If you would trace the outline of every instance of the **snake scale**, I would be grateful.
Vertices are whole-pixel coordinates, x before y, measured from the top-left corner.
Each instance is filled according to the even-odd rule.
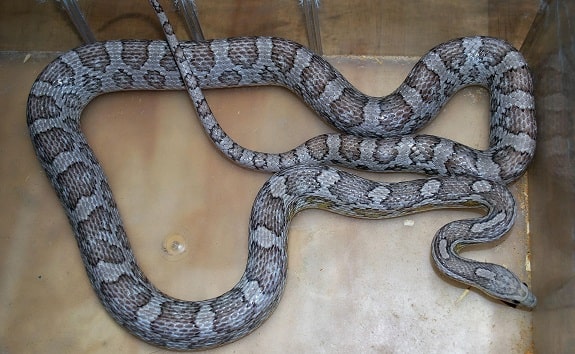
[[[254,37],[178,43],[160,6],[152,0],[170,44],[164,41],[120,40],[88,44],[65,53],[48,65],[33,84],[27,103],[27,122],[36,154],[59,197],[73,229],[89,279],[103,305],[116,321],[145,342],[172,349],[204,349],[235,341],[256,329],[275,309],[283,292],[287,271],[287,237],[289,221],[302,209],[317,208],[360,218],[388,218],[429,209],[455,207],[482,207],[487,214],[477,219],[453,221],[440,229],[432,241],[432,255],[438,269],[447,276],[467,284],[509,304],[533,308],[537,302],[533,294],[513,273],[501,266],[462,258],[456,253],[465,245],[494,241],[506,233],[515,222],[515,201],[505,184],[515,180],[524,172],[534,153],[536,129],[530,71],[521,54],[505,41],[487,37],[466,37],[441,44],[422,57],[398,89],[384,98],[367,96],[357,90],[331,65],[299,44],[280,38]],[[213,299],[185,302],[162,293],[148,281],[135,260],[106,176],[80,128],[81,111],[97,95],[124,90],[184,90],[184,80],[205,129],[217,148],[239,165],[258,170],[277,171],[262,187],[254,202],[250,218],[247,267],[238,283],[229,291]],[[286,153],[272,154],[248,150],[233,142],[217,124],[200,89],[248,85],[283,85],[300,96],[318,115],[346,134],[326,134],[314,138]],[[490,144],[487,150],[479,151],[440,137],[412,134],[430,120],[456,91],[468,85],[481,85],[489,88],[491,105]],[[414,171],[437,176],[405,182],[377,183],[324,164],[379,171]]]

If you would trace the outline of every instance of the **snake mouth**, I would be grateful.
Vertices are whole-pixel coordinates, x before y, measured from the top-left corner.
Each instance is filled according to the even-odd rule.
[[[502,303],[510,307],[515,309],[520,305],[519,301],[516,300],[510,301],[501,300]]]

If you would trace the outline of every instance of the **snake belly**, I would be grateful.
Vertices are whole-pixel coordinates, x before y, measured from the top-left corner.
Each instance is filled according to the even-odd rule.
[[[181,301],[162,293],[150,283],[137,265],[106,177],[79,126],[81,111],[95,97],[104,93],[126,90],[182,90],[184,85],[168,45],[162,41],[107,41],[84,46],[65,53],[47,66],[34,83],[28,100],[27,119],[33,145],[40,161],[59,197],[72,226],[90,280],[103,305],[116,321],[138,337],[152,344],[173,349],[204,349],[228,343],[244,336],[259,326],[276,307],[284,287],[287,270],[287,233],[289,221],[298,211],[308,208],[320,208],[350,216],[369,218],[391,217],[427,209],[457,206],[482,206],[488,214],[480,219],[456,221],[445,226],[434,236],[432,256],[442,272],[504,301],[529,307],[535,306],[535,297],[517,277],[504,267],[463,259],[455,252],[463,245],[492,241],[502,236],[511,226],[515,217],[513,197],[502,183],[514,180],[524,172],[534,152],[536,131],[530,73],[520,54],[505,42],[485,37],[472,37],[451,41],[435,48],[418,62],[403,84],[394,93],[382,98],[366,96],[357,90],[324,60],[298,44],[278,38],[252,37],[179,44],[192,67],[200,89],[252,85],[282,85],[299,95],[322,117],[347,134],[328,134],[317,137],[284,154],[267,154],[244,149],[228,137],[210,114],[203,114],[201,100],[195,102],[206,130],[220,151],[245,167],[278,172],[267,181],[256,197],[250,219],[247,266],[239,282],[229,291],[215,298],[202,301]],[[488,86],[491,96],[490,148],[485,151],[478,151],[445,139],[429,136],[401,136],[413,133],[433,117],[454,92],[473,83]],[[320,164],[328,162],[355,168],[379,170],[405,170],[442,175],[456,175],[389,184],[373,182]]]

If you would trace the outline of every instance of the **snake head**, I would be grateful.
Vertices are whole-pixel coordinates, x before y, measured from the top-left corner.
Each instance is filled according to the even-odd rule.
[[[523,295],[517,298],[510,298],[509,300],[501,299],[503,303],[513,308],[518,308],[532,309],[536,306],[537,300],[533,293],[528,288],[527,284],[524,283],[520,286],[521,290],[519,293]]]
[[[496,264],[486,263],[482,263],[481,266],[476,268],[474,272],[476,277],[476,285],[479,289],[513,307],[521,307],[527,309],[531,309],[535,307],[537,302],[536,298],[525,283],[520,281],[518,277],[506,268]]]

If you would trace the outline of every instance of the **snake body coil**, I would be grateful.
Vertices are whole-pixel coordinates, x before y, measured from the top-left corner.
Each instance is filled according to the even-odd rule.
[[[322,208],[345,215],[368,218],[392,217],[425,209],[459,206],[482,206],[488,214],[479,219],[455,221],[442,228],[433,239],[432,256],[443,273],[509,303],[533,307],[536,299],[520,280],[504,267],[461,258],[456,252],[462,245],[492,241],[502,236],[513,224],[515,213],[513,197],[503,184],[515,180],[524,172],[534,153],[536,129],[530,72],[521,55],[507,43],[493,38],[471,37],[451,41],[434,48],[418,62],[402,85],[393,93],[383,98],[369,97],[358,91],[324,60],[298,44],[278,38],[252,37],[177,44],[192,67],[192,80],[198,79],[194,100],[200,118],[211,139],[224,154],[241,165],[258,170],[277,171],[260,190],[253,206],[249,230],[249,254],[245,272],[236,286],[221,296],[203,301],[182,301],[163,294],[146,279],[136,262],[105,175],[80,129],[81,110],[97,95],[124,90],[182,90],[184,86],[175,61],[166,42],[129,40],[94,43],[67,52],[48,65],[33,84],[28,101],[27,119],[32,141],[38,157],[61,201],[73,228],[89,278],[104,306],[119,323],[147,342],[175,349],[195,349],[212,347],[233,341],[252,331],[268,317],[276,306],[283,290],[287,271],[287,233],[289,221],[298,211],[308,208]],[[347,134],[327,134],[314,138],[291,151],[281,154],[270,154],[247,150],[232,141],[218,125],[199,89],[246,85],[284,85],[301,97],[322,117]],[[486,86],[491,94],[490,146],[486,151],[478,151],[439,137],[409,135],[428,122],[455,91],[462,87],[476,84]],[[389,184],[373,182],[327,166],[323,162],[371,170],[404,170],[440,175],[426,179]]]

